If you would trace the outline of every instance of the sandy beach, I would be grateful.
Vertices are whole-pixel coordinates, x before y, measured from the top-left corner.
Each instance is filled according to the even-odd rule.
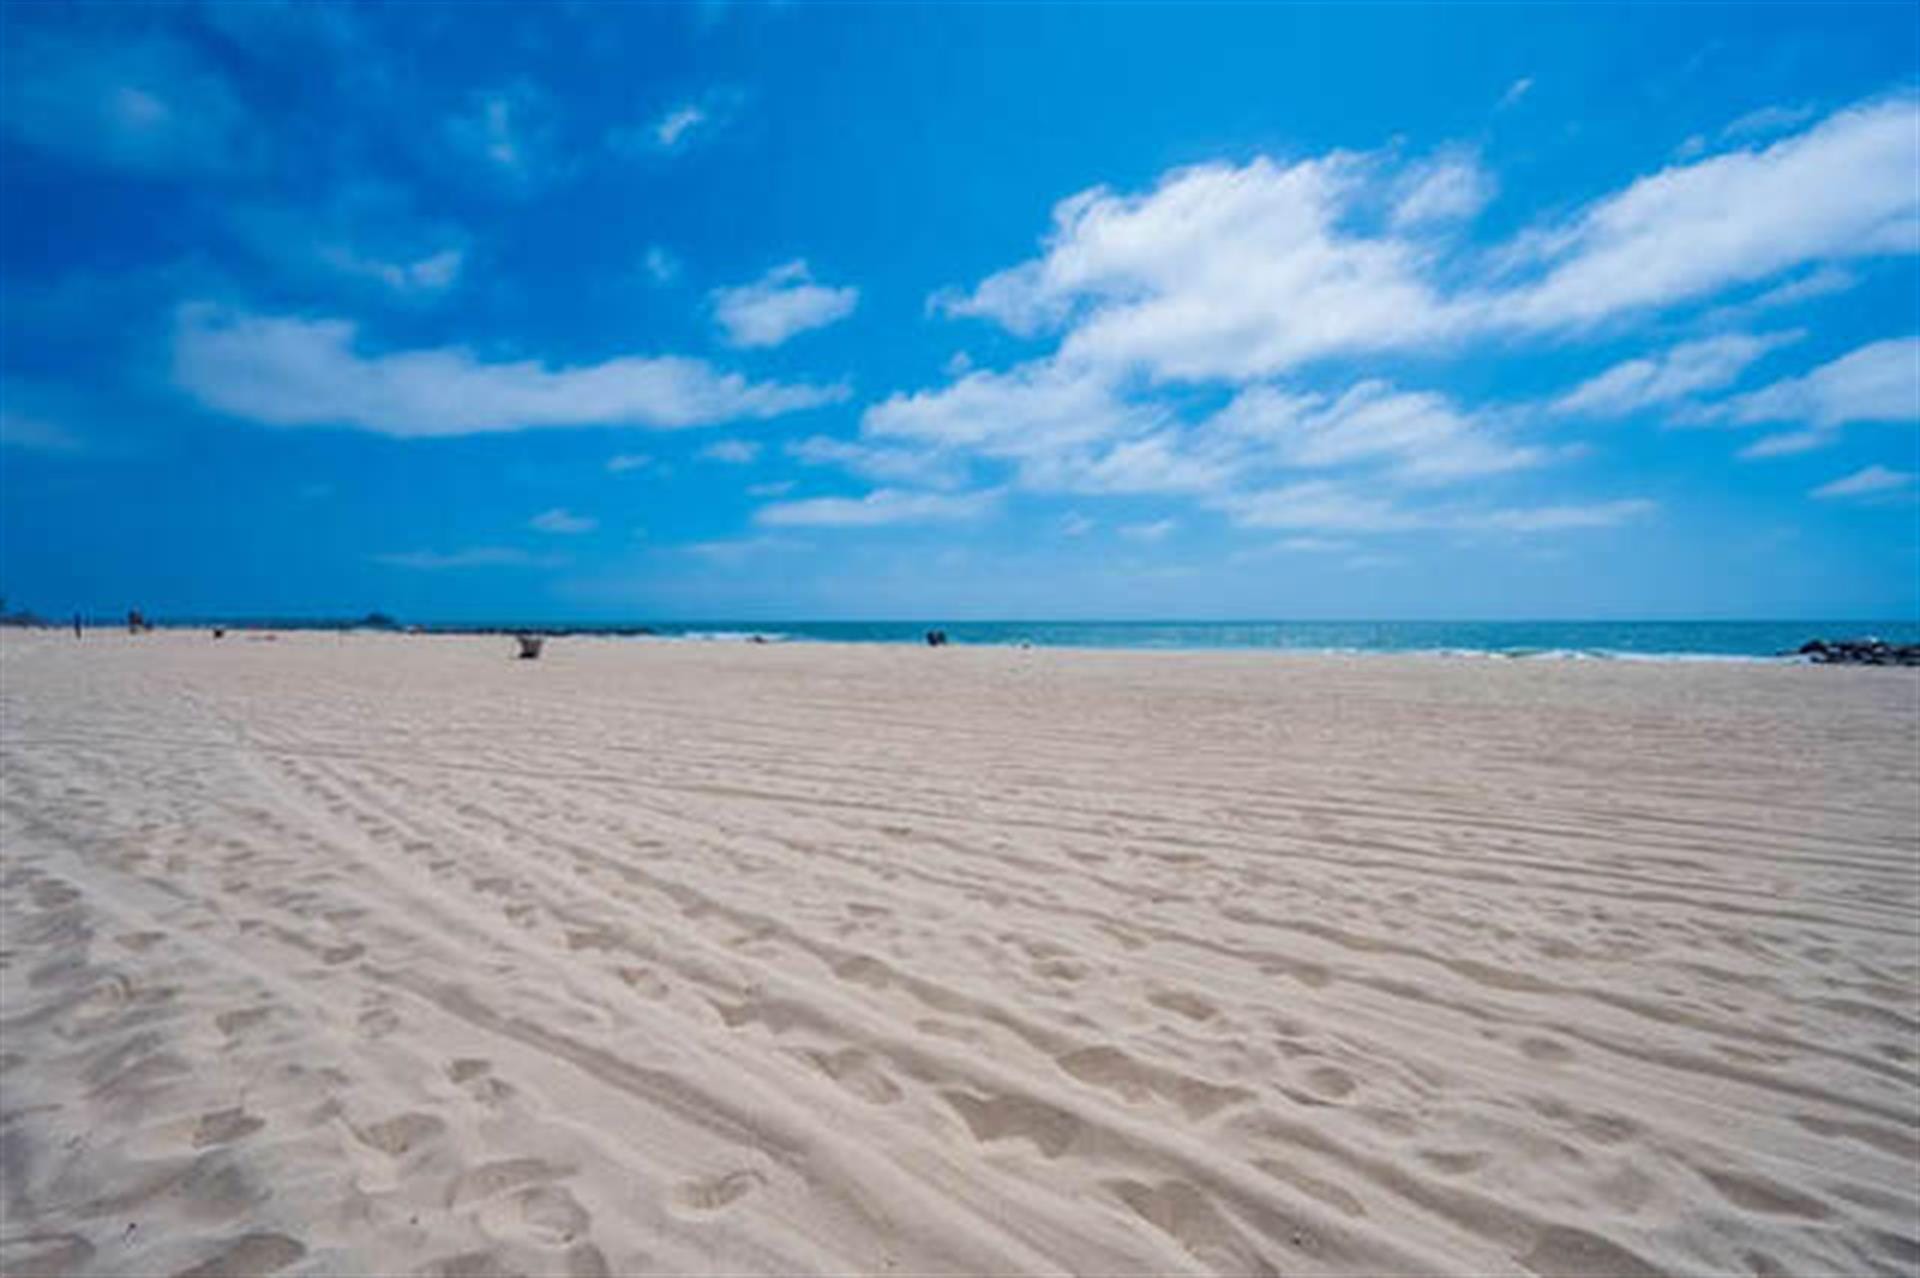
[[[1733,663],[1646,663],[555,640],[539,662],[512,661],[507,638],[161,633],[141,637],[13,632],[0,639],[1,1266],[9,1275],[134,1274],[1912,1274],[1920,1259],[1920,685],[1916,672]]]

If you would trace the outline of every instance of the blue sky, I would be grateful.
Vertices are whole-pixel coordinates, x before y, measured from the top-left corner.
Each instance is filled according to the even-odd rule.
[[[356,614],[376,607],[410,619],[1170,617],[1915,617],[1920,604],[1920,28],[1910,6],[1517,6],[284,6],[254,3],[189,7],[8,4],[1,12],[0,592],[47,613]]]

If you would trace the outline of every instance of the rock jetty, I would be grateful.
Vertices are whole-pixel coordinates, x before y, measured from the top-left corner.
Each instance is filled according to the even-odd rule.
[[[1815,638],[1802,645],[1796,652],[1818,664],[1839,664],[1897,666],[1920,666],[1920,644],[1892,644],[1876,638],[1869,638],[1831,641]]]

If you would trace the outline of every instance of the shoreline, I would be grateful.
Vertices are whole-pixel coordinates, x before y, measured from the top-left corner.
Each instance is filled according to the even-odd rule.
[[[1275,643],[1088,643],[1015,637],[984,639],[953,635],[951,628],[943,646],[955,649],[1104,653],[1117,652],[1205,654],[1210,653],[1258,654],[1283,657],[1409,657],[1536,662],[1548,661],[1683,664],[1833,665],[1898,667],[1915,665],[1915,661],[1820,660],[1801,650],[1760,653],[1707,650],[1648,650],[1631,648],[1419,646],[1322,646]],[[677,632],[645,625],[600,627],[516,625],[383,627],[324,623],[157,621],[146,627],[149,634],[196,634],[216,630],[235,637],[314,635],[408,638],[508,638],[531,634],[551,640],[613,640],[669,645],[844,647],[859,650],[926,647],[923,637],[906,635],[863,638],[810,634],[777,628]],[[27,633],[55,636],[71,633],[71,625],[37,623],[0,626],[0,634]],[[1832,641],[1810,636],[1807,643],[1824,642],[1839,646],[1883,641],[1870,633]],[[126,635],[125,625],[86,624],[89,636]],[[1894,648],[1913,648],[1912,644],[1896,642]]]

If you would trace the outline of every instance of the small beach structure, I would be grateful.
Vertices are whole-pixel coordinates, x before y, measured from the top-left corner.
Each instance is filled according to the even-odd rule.
[[[518,634],[515,636],[518,646],[517,658],[524,660],[532,660],[540,657],[544,641],[544,636],[528,634]]]

